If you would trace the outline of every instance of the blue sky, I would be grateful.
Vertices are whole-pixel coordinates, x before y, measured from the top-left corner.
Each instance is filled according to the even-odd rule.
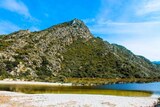
[[[136,54],[144,56],[151,60],[160,60],[160,45],[159,47],[160,41],[160,0],[0,0],[0,34],[7,34],[20,29],[29,29],[32,31],[41,30],[49,27],[55,24],[71,20],[75,18],[81,19],[87,24],[91,31],[94,35],[99,36],[111,43],[116,43],[122,45],[126,47]]]

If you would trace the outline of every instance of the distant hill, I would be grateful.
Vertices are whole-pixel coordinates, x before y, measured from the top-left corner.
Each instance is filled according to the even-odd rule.
[[[15,78],[27,80],[46,81],[51,81],[60,80],[66,78],[156,78],[160,77],[160,69],[154,64],[147,59],[142,56],[138,56],[132,53],[131,51],[120,45],[115,44],[111,44],[98,37],[94,37],[90,32],[87,26],[80,20],[74,18],[74,20],[53,26],[47,29],[41,31],[35,32],[31,32],[27,30],[23,30],[6,35],[0,36],[0,75],[1,79],[10,77],[11,78]]]
[[[154,64],[156,64],[160,65],[160,61],[153,61]]]

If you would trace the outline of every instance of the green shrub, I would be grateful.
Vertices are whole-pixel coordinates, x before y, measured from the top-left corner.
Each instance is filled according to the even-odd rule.
[[[3,62],[7,65],[6,66],[7,71],[12,71],[13,68],[17,67],[17,66],[19,63],[15,61],[5,61]]]

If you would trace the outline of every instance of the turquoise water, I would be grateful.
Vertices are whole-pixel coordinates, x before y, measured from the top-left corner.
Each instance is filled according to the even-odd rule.
[[[160,82],[153,82],[151,83],[132,83],[118,84],[104,85],[98,86],[96,87],[100,89],[104,89],[119,90],[129,90],[132,91],[130,90],[139,91],[147,91],[151,92],[156,95],[159,95],[160,97]]]

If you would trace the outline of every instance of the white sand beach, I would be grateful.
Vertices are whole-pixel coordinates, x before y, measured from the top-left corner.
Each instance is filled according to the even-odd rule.
[[[6,80],[0,80],[0,84],[14,84],[23,85],[21,84],[26,85],[24,84],[29,85],[46,85],[59,86],[72,86],[72,83],[54,83],[46,82],[42,82],[28,81],[24,81],[18,80],[20,81]]]
[[[94,95],[70,94],[27,94],[11,92],[4,91],[0,91],[0,107],[154,107],[154,105],[159,101],[155,98],[147,97],[126,97],[118,96],[100,95]]]

